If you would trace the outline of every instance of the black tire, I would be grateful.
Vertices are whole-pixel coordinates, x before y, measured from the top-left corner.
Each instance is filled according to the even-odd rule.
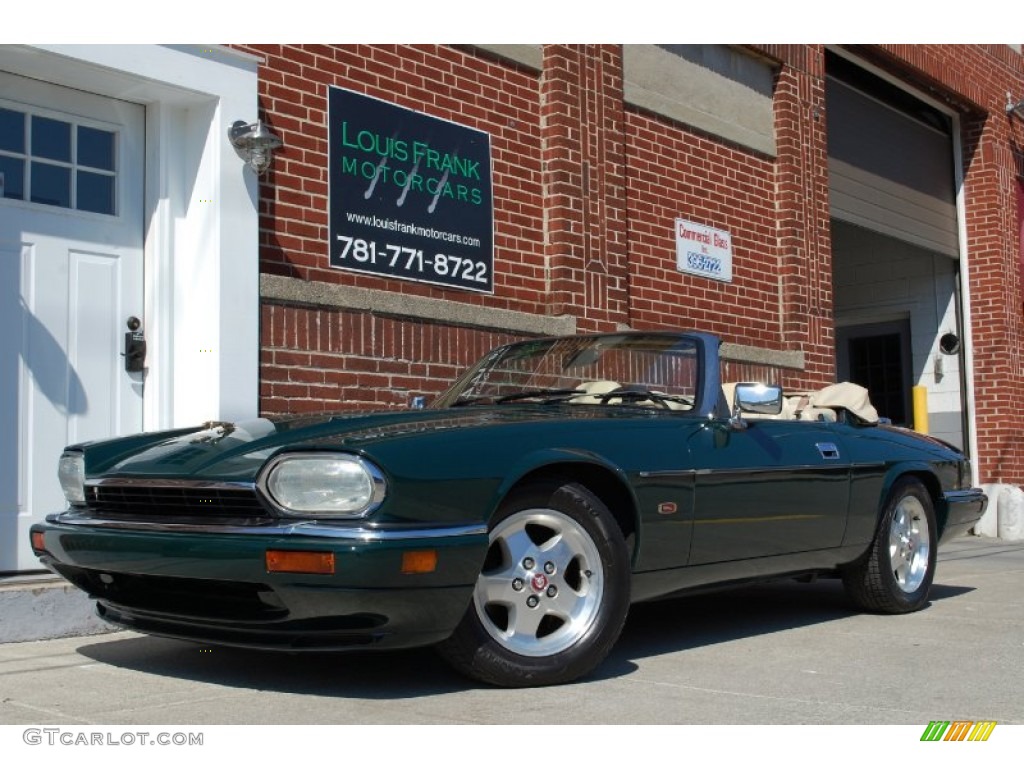
[[[912,477],[903,477],[896,481],[884,505],[875,538],[866,555],[843,571],[843,581],[849,596],[860,608],[878,613],[899,614],[918,610],[926,605],[936,566],[937,534],[933,503],[928,491],[920,481]]]
[[[454,668],[474,679],[502,687],[542,686],[569,682],[592,671],[603,660],[620,635],[628,610],[630,595],[629,557],[622,533],[605,504],[585,487],[575,482],[533,483],[514,492],[500,507],[490,525],[490,546],[468,610],[452,636],[437,647],[440,653]]]

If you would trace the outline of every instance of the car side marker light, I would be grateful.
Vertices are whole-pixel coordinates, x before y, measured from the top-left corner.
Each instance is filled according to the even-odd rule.
[[[407,574],[429,573],[435,571],[437,564],[437,550],[412,550],[403,552],[402,556],[401,573]]]
[[[330,552],[279,550],[266,550],[266,568],[269,573],[295,573],[333,575],[335,571],[335,560],[334,553]]]
[[[40,531],[31,533],[31,545],[34,551],[39,552],[46,552],[45,539],[45,533]]]

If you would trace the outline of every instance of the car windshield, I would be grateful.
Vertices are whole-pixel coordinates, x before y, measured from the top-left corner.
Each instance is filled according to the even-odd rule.
[[[519,402],[565,402],[575,405],[621,405],[680,410],[692,409],[698,378],[698,355],[694,340],[684,336],[654,333],[625,333],[533,340],[495,349],[464,376],[434,404],[436,408]]]

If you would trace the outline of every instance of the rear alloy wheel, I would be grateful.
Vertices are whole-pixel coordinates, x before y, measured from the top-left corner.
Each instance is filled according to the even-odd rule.
[[[629,560],[622,534],[606,506],[581,484],[548,484],[529,486],[511,496],[496,515],[489,536],[489,548],[466,615],[451,638],[440,645],[438,650],[461,672],[482,681],[508,687],[537,686],[566,682],[588,673],[601,662],[619,636],[629,605]]]
[[[937,543],[937,533],[932,500],[922,483],[914,478],[906,477],[896,482],[883,509],[882,518],[874,541],[865,557],[847,569],[844,575],[844,583],[852,599],[862,608],[883,613],[905,613],[917,610],[926,605],[935,570]]]

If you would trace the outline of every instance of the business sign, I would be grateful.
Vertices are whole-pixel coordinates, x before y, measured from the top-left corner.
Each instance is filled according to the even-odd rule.
[[[732,282],[732,246],[731,235],[727,232],[680,219],[675,219],[676,237],[677,269],[684,272],[727,282]]]
[[[340,88],[329,88],[329,264],[336,268],[475,291],[493,293],[493,211],[490,134]]]

